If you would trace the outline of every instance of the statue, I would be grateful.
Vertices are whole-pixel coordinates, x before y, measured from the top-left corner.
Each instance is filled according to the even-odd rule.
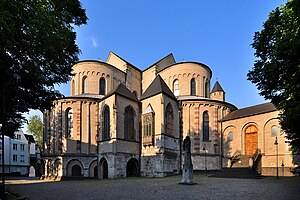
[[[189,136],[186,136],[183,143],[184,157],[184,162],[183,166],[182,179],[180,184],[185,184],[189,185],[194,184],[193,181],[193,167],[191,157],[191,141]]]

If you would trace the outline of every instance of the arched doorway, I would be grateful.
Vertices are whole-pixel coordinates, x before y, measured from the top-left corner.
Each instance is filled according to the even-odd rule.
[[[82,176],[81,169],[82,168],[78,165],[73,165],[73,166],[71,170],[71,176]]]
[[[98,164],[97,160],[93,160],[90,164],[89,169],[89,177],[94,178],[98,178],[98,166],[97,162]]]
[[[258,147],[258,137],[257,130],[256,126],[252,125],[249,125],[245,130],[245,154],[248,155],[253,155],[256,151]]]
[[[108,164],[105,158],[102,158],[100,161],[100,178],[107,179],[108,179]]]
[[[126,176],[129,177],[135,176],[139,176],[139,170],[138,163],[137,159],[133,158],[131,158],[128,162],[126,168]]]
[[[98,167],[96,165],[94,168],[94,177],[97,178],[98,176]]]

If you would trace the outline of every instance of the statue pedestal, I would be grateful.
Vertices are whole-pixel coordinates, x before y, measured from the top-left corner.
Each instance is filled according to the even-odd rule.
[[[191,157],[191,149],[190,151],[191,145],[190,147],[191,143],[190,138],[189,136],[186,136],[183,143],[183,150],[185,151],[184,156],[184,162],[182,175],[182,179],[180,183],[178,184],[192,185],[196,183],[193,183],[193,167]]]
[[[180,183],[178,184],[190,185],[194,185],[195,183],[193,181],[193,169],[192,167],[189,169],[183,169],[182,175],[182,179]]]

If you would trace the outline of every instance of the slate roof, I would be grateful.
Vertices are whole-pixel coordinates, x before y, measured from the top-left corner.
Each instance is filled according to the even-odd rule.
[[[145,99],[158,94],[162,93],[176,100],[177,100],[173,93],[169,88],[160,75],[157,75],[155,79],[153,81],[141,96],[141,100]]]
[[[123,83],[120,83],[117,88],[116,88],[107,94],[105,97],[106,98],[114,94],[117,94],[125,97],[132,100],[137,101],[138,101],[138,100],[135,94],[128,89]]]
[[[121,57],[115,53],[111,51],[110,53],[114,54],[114,55],[123,61],[128,65],[132,67],[141,72],[141,70],[126,60]]]
[[[175,58],[174,57],[172,53],[169,54],[156,62],[145,69],[142,71],[145,71],[152,67],[156,65],[158,65],[158,66],[168,59],[172,59],[173,62],[172,62],[167,65],[158,67],[157,70],[157,72],[159,72],[166,68],[170,65],[176,64]]]
[[[211,92],[211,93],[216,92],[220,92],[218,91],[224,92],[223,88],[221,86],[217,80],[216,82]]]
[[[103,95],[97,94],[93,94],[86,93],[82,94],[79,94],[66,97],[64,98],[88,98],[101,99],[105,96]]]
[[[227,121],[240,118],[256,115],[265,113],[272,112],[277,110],[274,105],[270,102],[266,103],[253,106],[240,109],[232,112],[226,116],[222,119],[220,120],[223,121]]]
[[[36,143],[35,142],[33,135],[25,134],[24,134],[28,142],[32,143]]]

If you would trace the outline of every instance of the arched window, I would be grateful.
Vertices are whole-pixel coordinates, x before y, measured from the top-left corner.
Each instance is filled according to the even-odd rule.
[[[135,136],[134,123],[135,114],[134,110],[131,106],[127,106],[125,109],[124,116],[124,139],[133,140],[135,140]]]
[[[231,132],[229,132],[228,137],[228,141],[233,141],[233,133]]]
[[[165,131],[167,135],[173,135],[174,121],[173,109],[171,103],[168,103],[166,109],[165,115],[166,121],[165,119],[166,123],[166,129]]]
[[[155,114],[150,104],[149,104],[146,109],[143,113],[143,144],[146,145],[153,145],[155,126]]]
[[[102,78],[100,78],[99,83],[99,89],[100,91],[99,90],[100,95],[105,95],[105,91],[106,85],[105,80],[102,76]]]
[[[67,138],[71,138],[72,137],[73,123],[73,112],[71,108],[67,108],[69,109],[66,109],[65,114],[65,123],[66,121],[65,128],[65,132],[66,130],[65,135],[66,133],[65,137]]]
[[[203,114],[203,141],[209,141],[209,118],[208,111],[205,111]]]
[[[174,79],[173,86],[173,92],[175,96],[179,96],[180,92],[179,84],[179,80],[177,78],[175,81]]]
[[[75,95],[75,80],[72,80],[71,87],[71,95]]]
[[[105,140],[110,138],[110,114],[109,107],[106,105],[105,105],[102,112],[102,140]]]
[[[194,78],[192,78],[190,82],[190,94],[191,96],[195,96],[196,94],[196,83]]]
[[[205,94],[205,98],[208,98],[209,96],[209,86],[207,81],[205,81],[205,87],[204,85]]]
[[[271,127],[271,130],[272,136],[277,136],[277,125],[276,127],[275,125]]]
[[[87,93],[88,91],[88,83],[87,76],[84,76],[82,79],[82,93]]]

